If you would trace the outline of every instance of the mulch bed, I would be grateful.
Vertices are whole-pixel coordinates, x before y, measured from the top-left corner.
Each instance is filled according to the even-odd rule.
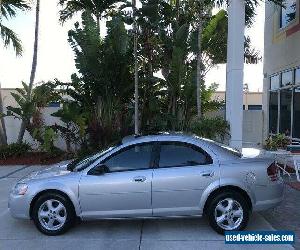
[[[53,164],[66,160],[70,159],[70,157],[66,155],[54,156],[49,156],[48,154],[41,152],[30,152],[32,153],[28,153],[24,156],[12,157],[5,159],[0,159],[0,166],[3,165],[46,165]]]
[[[287,183],[289,186],[299,191],[300,191],[300,182],[291,182]]]

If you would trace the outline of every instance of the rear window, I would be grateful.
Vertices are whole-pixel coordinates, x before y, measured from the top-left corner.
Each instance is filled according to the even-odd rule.
[[[212,141],[214,144],[222,148],[223,150],[229,152],[227,153],[231,153],[231,154],[241,158],[242,156],[241,152],[239,152],[239,151],[235,149],[230,147],[227,145]]]

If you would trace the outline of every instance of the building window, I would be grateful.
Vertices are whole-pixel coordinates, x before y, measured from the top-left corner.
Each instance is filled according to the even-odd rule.
[[[280,133],[284,133],[285,135],[290,136],[291,134],[291,111],[292,97],[292,93],[293,93],[292,89],[285,89],[280,91]]]
[[[300,87],[296,88],[295,88],[294,92],[294,96],[293,101],[294,99],[293,116],[293,138],[300,138]]]
[[[295,84],[300,84],[300,68],[299,68],[295,70]]]
[[[282,133],[286,135],[296,139],[300,139],[300,73],[300,67],[295,69],[279,73],[270,78],[270,82],[269,117],[269,133]],[[250,107],[247,109],[251,109]]]
[[[281,83],[283,83],[280,85],[284,86],[291,85],[293,84],[293,70],[292,70],[282,73],[282,79]]]
[[[272,76],[270,82],[270,89],[273,90],[278,89],[280,86],[280,75],[278,74],[279,75]]]
[[[286,6],[285,7],[281,7],[280,24],[280,28],[284,28],[288,26],[292,21],[296,19],[296,0],[287,0],[282,3]]]
[[[262,105],[248,105],[248,110],[262,110]]]
[[[277,92],[272,91],[271,93],[270,91],[269,109],[269,132],[272,133],[277,133],[277,129],[278,113],[278,92],[276,91]]]

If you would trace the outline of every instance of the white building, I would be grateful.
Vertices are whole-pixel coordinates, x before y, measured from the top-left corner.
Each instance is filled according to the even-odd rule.
[[[282,8],[267,1],[265,13],[265,32],[264,55],[264,93],[263,97],[264,123],[264,137],[274,133],[283,133],[295,139],[300,139],[300,22],[299,17],[300,7],[299,0],[286,0],[286,8]]]

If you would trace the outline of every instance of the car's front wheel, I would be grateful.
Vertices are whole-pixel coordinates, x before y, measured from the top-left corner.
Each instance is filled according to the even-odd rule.
[[[53,236],[61,234],[65,232],[71,227],[75,220],[75,215],[74,210],[68,199],[63,196],[59,194],[53,193],[44,194],[38,198],[34,205],[33,210],[32,217],[36,226],[38,230],[47,235]]]
[[[237,192],[232,191],[232,192],[227,191],[219,194],[211,200],[208,206],[207,213],[209,220],[209,222],[213,229],[220,234],[224,234],[225,231],[236,231],[243,230],[246,226],[249,220],[249,207],[245,199],[242,195]]]

